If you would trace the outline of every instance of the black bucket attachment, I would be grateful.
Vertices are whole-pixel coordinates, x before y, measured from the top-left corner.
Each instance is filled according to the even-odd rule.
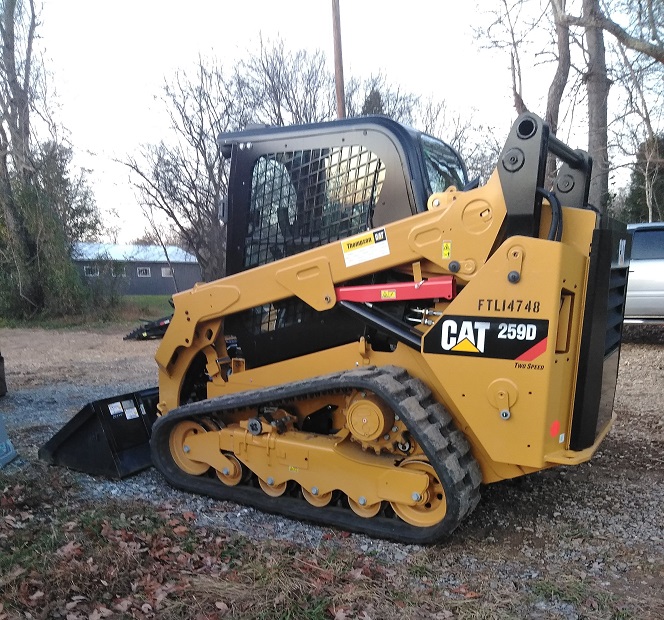
[[[157,416],[158,388],[151,388],[140,391],[90,402],[83,408],[45,444],[39,449],[38,456],[44,461],[94,475],[99,475],[114,479],[121,479],[152,466],[149,443],[152,426]]]
[[[170,315],[153,321],[141,320],[143,324],[129,333],[124,338],[124,340],[146,340],[163,338],[170,323],[173,315]]]

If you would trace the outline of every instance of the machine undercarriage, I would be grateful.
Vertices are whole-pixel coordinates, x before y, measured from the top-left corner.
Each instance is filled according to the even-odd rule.
[[[409,543],[426,543],[445,537],[478,504],[481,472],[462,433],[456,429],[449,413],[433,399],[429,388],[400,368],[384,367],[348,371],[281,386],[210,399],[185,405],[158,420],[153,427],[152,452],[155,465],[175,487],[253,506],[259,509]]]

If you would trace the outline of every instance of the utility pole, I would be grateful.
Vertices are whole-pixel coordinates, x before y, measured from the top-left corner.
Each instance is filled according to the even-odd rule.
[[[346,117],[344,83],[341,39],[340,16],[339,0],[332,0],[333,27],[334,49],[335,71],[336,98],[337,104],[337,115],[340,120]]]

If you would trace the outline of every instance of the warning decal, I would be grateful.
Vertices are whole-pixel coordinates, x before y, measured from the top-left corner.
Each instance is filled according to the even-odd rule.
[[[124,417],[128,420],[134,419],[139,417],[139,413],[135,406],[133,400],[126,400],[109,403],[108,406],[108,410],[114,420],[120,417]]]
[[[535,319],[525,320],[510,318],[494,318],[459,316],[445,316],[434,325],[424,338],[423,353],[469,355],[523,361],[532,361],[544,353],[547,347],[548,321]]]
[[[124,414],[124,410],[121,402],[114,402],[108,404],[109,412],[113,418]]]
[[[346,267],[351,267],[372,260],[389,255],[390,253],[385,229],[380,229],[358,235],[341,241],[342,250]]]

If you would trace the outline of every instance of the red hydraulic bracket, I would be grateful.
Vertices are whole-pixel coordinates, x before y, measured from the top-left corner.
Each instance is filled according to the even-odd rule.
[[[365,303],[388,302],[423,299],[452,299],[456,294],[454,277],[450,276],[440,276],[417,282],[403,282],[382,284],[351,286],[344,286],[335,288],[337,301],[347,301]]]

